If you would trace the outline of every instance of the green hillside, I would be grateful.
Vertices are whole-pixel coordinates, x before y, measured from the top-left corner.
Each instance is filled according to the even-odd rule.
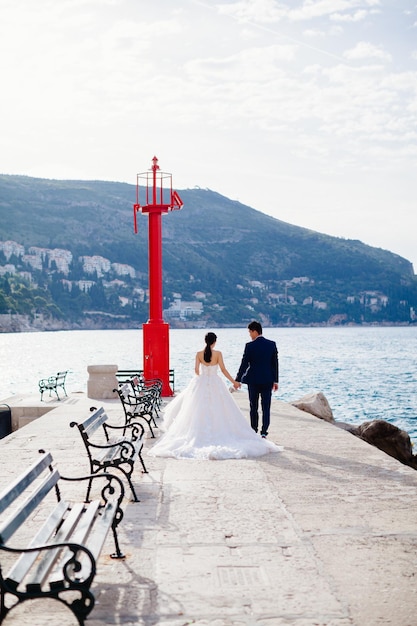
[[[353,323],[413,323],[413,311],[417,309],[417,286],[411,262],[388,251],[368,246],[361,242],[333,237],[291,225],[209,190],[188,189],[178,191],[184,203],[183,209],[163,216],[163,241],[164,307],[168,308],[178,294],[185,301],[195,301],[197,291],[205,311],[184,321],[192,323],[241,325],[254,316],[272,324]],[[95,281],[95,289],[102,295],[98,299],[102,312],[125,316],[123,324],[136,324],[147,320],[147,304],[134,302],[130,295],[136,286],[147,288],[147,247],[148,225],[146,216],[138,215],[139,234],[133,234],[133,204],[135,200],[135,186],[121,183],[94,181],[61,181],[2,175],[0,179],[0,241],[15,241],[28,249],[32,246],[50,249],[61,248],[72,252],[74,260],[70,276],[63,277],[55,267],[45,267],[35,281],[48,303],[48,315],[57,305],[61,318],[84,327],[88,307],[99,304],[88,301],[89,293],[78,294],[85,303],[71,312],[62,300],[54,298],[53,292],[60,292],[62,280],[84,279],[78,257],[101,255],[113,263],[127,264],[135,269],[137,278],[126,282],[119,292],[106,287],[111,275]],[[20,259],[14,259],[18,274],[28,269]],[[9,299],[2,309],[11,304],[12,293],[4,294]],[[44,312],[32,303],[26,309]]]

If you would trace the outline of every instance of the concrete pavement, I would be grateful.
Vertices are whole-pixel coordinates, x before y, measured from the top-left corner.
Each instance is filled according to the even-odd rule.
[[[143,457],[150,473],[142,474],[138,465],[134,476],[141,503],[128,502],[120,533],[121,545],[127,556],[125,561],[111,561],[107,555],[113,550],[109,536],[109,550],[101,556],[93,588],[97,603],[87,623],[91,625],[112,624],[155,626],[346,626],[417,626],[417,472],[344,431],[280,401],[273,401],[270,438],[286,450],[256,459],[217,461],[178,460]],[[104,406],[115,421],[122,415],[119,400],[90,400],[82,393],[49,405],[55,409],[0,441],[0,488],[34,459],[40,446],[51,451],[63,475],[85,474],[88,467],[78,431],[68,424],[86,415],[90,406]],[[5,624],[24,626],[42,624],[77,624],[71,613],[55,602],[38,602],[12,612]],[[242,391],[233,395],[248,418],[248,395]],[[17,410],[20,401],[16,396],[12,401]],[[147,438],[146,449],[155,441]]]

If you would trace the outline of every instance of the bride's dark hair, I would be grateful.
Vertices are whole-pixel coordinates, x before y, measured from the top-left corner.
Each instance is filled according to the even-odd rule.
[[[206,334],[205,339],[206,346],[204,352],[204,361],[208,364],[211,360],[212,355],[212,351],[211,346],[216,342],[217,338],[217,337],[214,332],[210,332]]]

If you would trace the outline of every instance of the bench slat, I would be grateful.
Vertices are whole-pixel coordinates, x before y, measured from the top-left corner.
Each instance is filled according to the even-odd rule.
[[[97,513],[100,505],[99,501],[94,501],[84,505],[78,518],[76,526],[73,531],[67,536],[66,540],[81,545],[88,545],[88,548],[91,552],[90,539],[90,534],[95,525]],[[54,582],[62,580],[62,567],[66,561],[70,558],[71,554],[70,550],[64,550],[59,560],[56,564],[56,567],[50,579]],[[79,580],[83,580],[83,575],[78,572],[75,577]],[[82,561],[82,554],[77,557]],[[88,573],[90,573],[91,569],[89,566]],[[95,559],[96,555],[93,554]]]
[[[37,546],[46,544],[49,540],[51,535],[59,524],[63,517],[67,508],[67,504],[63,501],[60,501],[45,523],[31,542],[28,547],[32,548]],[[25,577],[38,556],[39,552],[29,552],[21,555],[18,560],[9,571],[6,579],[19,582]]]
[[[7,509],[8,506],[13,503],[16,499],[28,486],[32,484],[35,479],[52,463],[52,455],[49,453],[44,453],[41,457],[30,466],[25,473],[15,479],[11,484],[6,487],[0,495],[0,513]]]
[[[102,448],[95,448],[96,452],[94,456],[95,460],[99,462],[100,465],[104,463],[107,464],[112,463],[119,455],[120,450],[118,446],[114,446],[116,447],[100,449]]]
[[[89,437],[94,434],[94,432],[100,428],[107,419],[107,416],[105,412],[103,407],[93,413],[85,420],[79,425],[82,429]]]
[[[0,529],[0,543],[5,543],[23,523],[36,508],[39,504],[56,484],[59,478],[59,474],[57,470],[54,469],[26,499],[12,515],[7,520]],[[21,491],[16,495],[21,495]]]
[[[107,536],[109,530],[111,526],[115,511],[115,505],[113,502],[109,502],[106,506],[94,520],[94,525],[88,530],[88,542],[86,541],[87,536],[82,543],[87,545],[96,562],[99,557]],[[81,571],[76,573],[77,579],[84,580],[89,575],[91,570],[89,560],[81,555],[80,561],[81,565]]]
[[[73,531],[77,524],[81,514],[83,513],[84,507],[84,503],[75,503],[60,527],[49,543],[50,544],[55,544],[64,542],[69,540]],[[35,584],[42,585],[54,566],[62,551],[62,547],[56,549],[47,551],[33,572],[31,572],[27,584]]]
[[[126,448],[133,451],[132,456],[128,458],[133,461],[136,460],[137,456],[143,445],[142,441],[139,439],[135,441],[128,440],[124,438],[112,440],[109,441],[109,447],[104,448],[96,447],[90,443],[90,446],[96,451],[94,458],[100,463],[111,463],[120,458],[120,450],[123,443],[128,442]]]

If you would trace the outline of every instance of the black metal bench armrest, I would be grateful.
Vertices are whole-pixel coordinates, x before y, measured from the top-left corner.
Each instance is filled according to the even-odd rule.
[[[125,489],[122,481],[118,476],[105,472],[95,474],[91,474],[79,477],[71,477],[59,476],[62,481],[74,482],[97,479],[99,478],[107,480],[107,483],[103,487],[100,494],[104,503],[108,502],[112,499],[108,496],[114,496],[116,493],[116,489],[111,483],[115,483],[119,492],[115,499],[118,501],[119,508],[125,496]],[[124,512],[120,509],[122,517]]]
[[[72,583],[77,582],[77,571],[79,563],[79,559],[77,555],[80,551],[87,557],[90,564],[89,573],[87,577],[83,579],[83,585],[89,587],[93,581],[96,571],[96,561],[91,551],[86,546],[69,541],[42,545],[23,548],[19,548],[6,545],[0,545],[0,550],[13,553],[24,554],[62,549],[68,549],[72,554],[62,566],[62,570],[64,578],[68,583]],[[85,571],[85,564],[82,569]]]
[[[127,429],[131,429],[132,433],[132,440],[134,441],[144,438],[144,428],[142,424],[138,422],[130,422],[124,425],[111,425],[106,423],[102,425],[107,435],[107,429],[118,430],[122,430],[124,433]],[[137,434],[139,429],[140,435]]]

